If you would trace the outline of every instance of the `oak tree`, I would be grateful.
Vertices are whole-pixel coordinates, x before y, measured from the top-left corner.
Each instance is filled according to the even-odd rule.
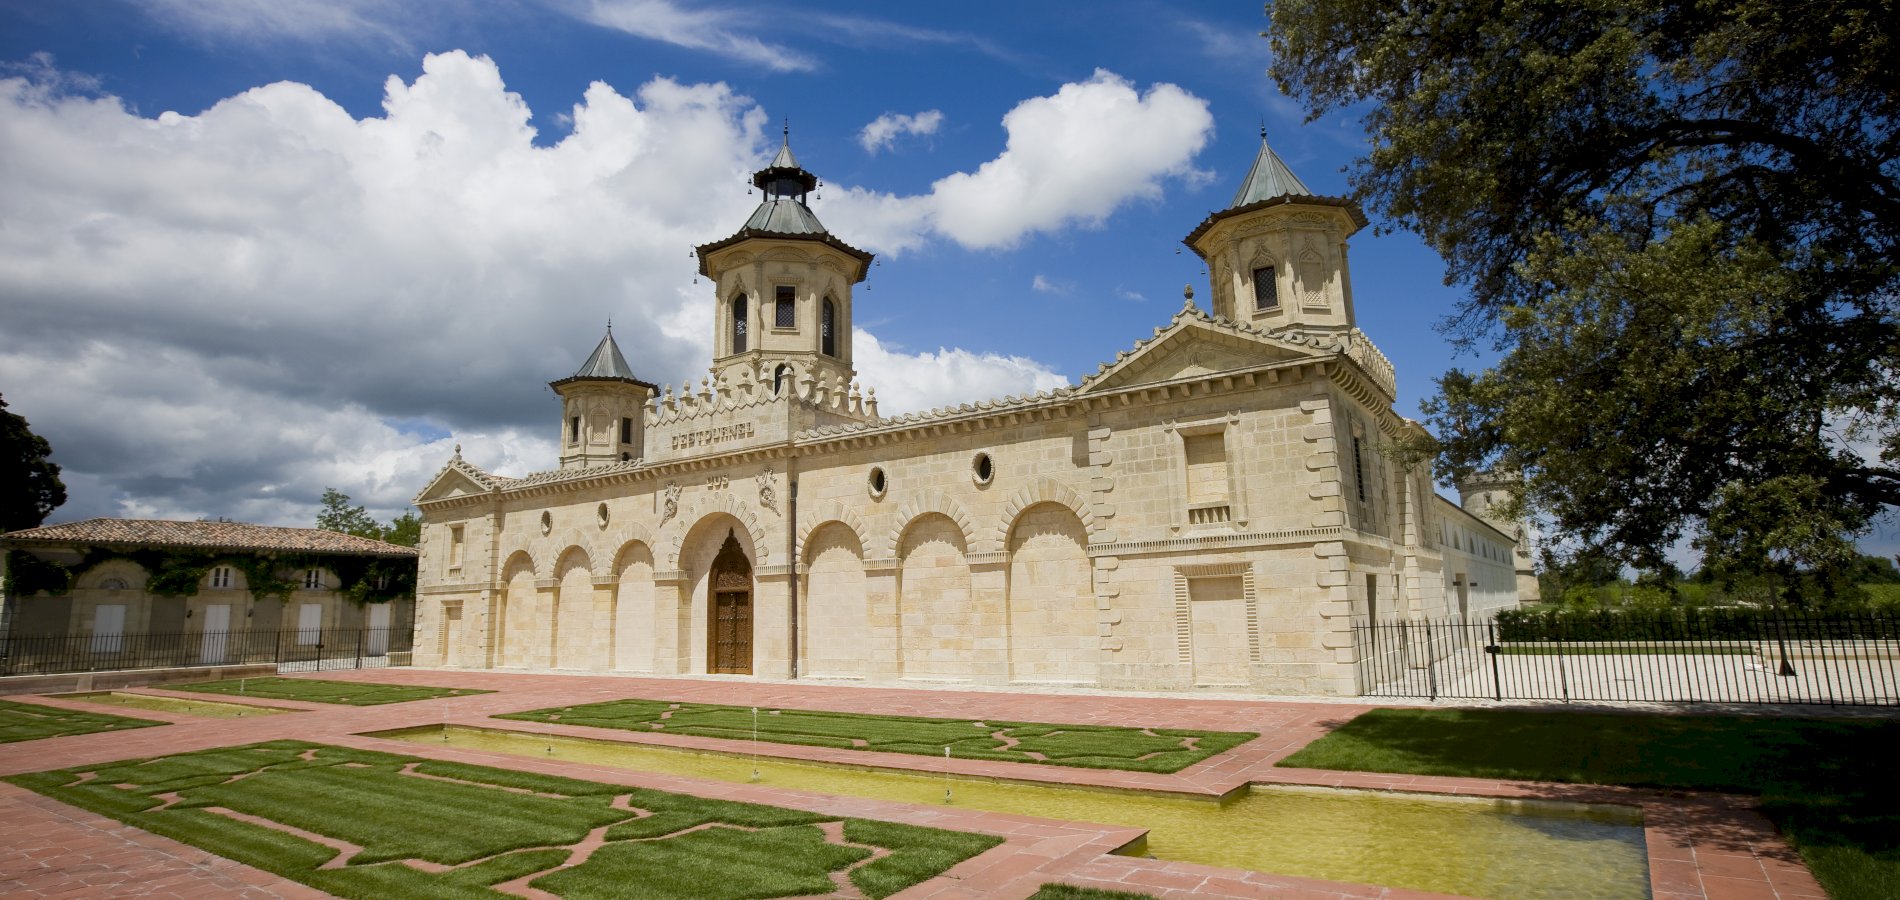
[[[51,448],[46,440],[33,432],[24,417],[8,411],[4,399],[0,397],[0,533],[37,527],[66,500],[66,490],[60,478],[60,467],[50,460]]]
[[[1370,150],[1350,169],[1354,190],[1368,207],[1420,235],[1446,259],[1447,281],[1469,291],[1444,328],[1469,349],[1489,345],[1501,355],[1489,369],[1447,372],[1426,409],[1439,436],[1437,471],[1446,480],[1485,466],[1517,469],[1527,476],[1521,503],[1580,548],[1653,568],[1680,537],[1692,537],[1709,565],[1742,569],[1844,566],[1873,517],[1900,504],[1900,163],[1896,160],[1900,81],[1893,2],[1449,0],[1279,0],[1269,6],[1274,78],[1314,116],[1362,110]]]

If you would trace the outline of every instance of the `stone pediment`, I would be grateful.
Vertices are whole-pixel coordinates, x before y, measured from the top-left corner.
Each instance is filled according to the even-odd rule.
[[[1079,386],[1078,393],[1096,392],[1169,381],[1290,361],[1320,358],[1331,354],[1326,349],[1308,343],[1285,340],[1266,332],[1226,325],[1197,311],[1182,311],[1170,325],[1105,366]]]
[[[451,499],[466,495],[487,493],[491,491],[490,476],[462,460],[458,453],[415,498],[413,502],[418,503]]]

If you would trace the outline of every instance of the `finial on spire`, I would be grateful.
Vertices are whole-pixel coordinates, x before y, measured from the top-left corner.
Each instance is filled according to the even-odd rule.
[[[462,446],[458,443],[454,445],[454,456],[459,459],[462,454]]]
[[[1264,116],[1263,114],[1260,120],[1259,134],[1263,142],[1267,139],[1267,128],[1264,120]]]
[[[611,316],[607,317],[606,329],[609,335],[611,335],[612,324],[611,321]]]
[[[782,130],[784,144],[789,145],[789,118],[788,116],[783,119]]]
[[[1194,307],[1193,299],[1194,295],[1192,283],[1184,285],[1183,295],[1184,299],[1183,311],[1188,310]]]

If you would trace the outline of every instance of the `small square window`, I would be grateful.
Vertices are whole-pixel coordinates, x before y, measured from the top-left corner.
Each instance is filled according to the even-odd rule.
[[[795,288],[786,284],[776,287],[775,312],[774,327],[779,328],[792,328],[796,326],[795,311]]]

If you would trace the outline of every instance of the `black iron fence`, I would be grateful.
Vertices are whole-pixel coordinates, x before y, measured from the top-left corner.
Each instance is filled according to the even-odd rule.
[[[1524,700],[1900,705],[1900,617],[1889,615],[1811,615],[1771,612],[1740,616],[1705,617],[1692,615],[1496,622],[1449,619],[1353,625],[1358,685],[1365,696]]]
[[[0,636],[0,675],[57,674],[159,668],[224,665],[274,664],[283,672],[408,665],[413,641],[413,625],[385,627],[303,628],[165,633],[104,633],[81,636]]]

